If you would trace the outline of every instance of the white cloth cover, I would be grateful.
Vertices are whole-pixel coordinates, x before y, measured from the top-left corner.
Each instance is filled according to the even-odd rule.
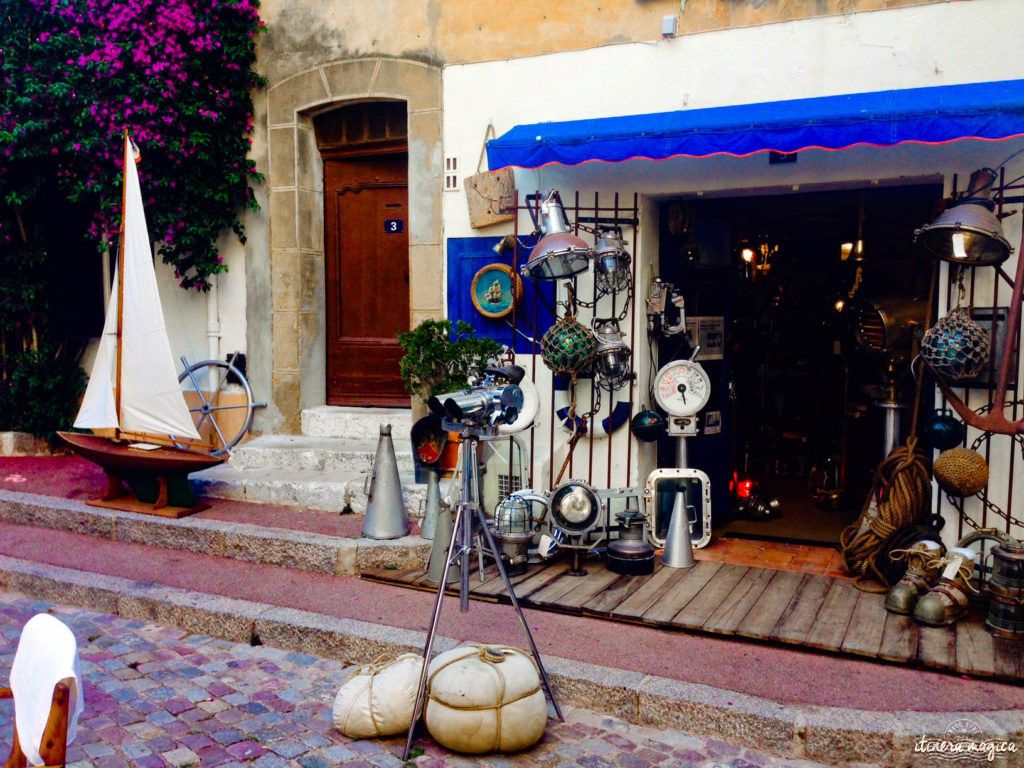
[[[29,620],[23,629],[12,666],[10,681],[14,697],[16,725],[20,746],[30,765],[44,765],[39,750],[50,711],[54,687],[61,680],[69,677],[75,679],[70,693],[67,743],[71,743],[77,731],[78,718],[84,707],[76,639],[70,629],[58,619],[42,612]]]
[[[424,713],[424,721],[431,736],[446,749],[467,754],[480,754],[493,751],[512,752],[526,749],[540,740],[547,726],[547,705],[538,669],[532,657],[520,649],[472,644],[456,648],[435,657],[428,667],[427,697]]]
[[[351,738],[367,738],[394,735],[407,732],[412,720],[422,666],[422,656],[407,652],[388,662],[378,661],[358,668],[341,687],[334,702],[333,721],[340,732]]]

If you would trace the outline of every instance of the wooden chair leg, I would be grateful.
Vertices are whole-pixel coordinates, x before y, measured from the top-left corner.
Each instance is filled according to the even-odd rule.
[[[13,741],[10,754],[3,765],[3,768],[26,768],[27,764],[27,759],[20,747],[17,732],[16,723],[12,717],[13,737]]]
[[[50,711],[40,747],[40,754],[46,766],[64,766],[66,761],[68,721],[69,717],[70,685],[66,679],[57,683],[54,688]]]

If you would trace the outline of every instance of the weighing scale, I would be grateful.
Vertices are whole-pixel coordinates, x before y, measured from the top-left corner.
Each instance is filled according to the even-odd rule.
[[[701,348],[697,347],[690,358],[670,361],[656,373],[654,390],[656,403],[668,414],[668,435],[677,438],[677,455],[676,468],[655,470],[648,478],[645,499],[654,501],[657,481],[667,479],[698,479],[703,487],[701,510],[702,527],[701,536],[693,542],[693,546],[699,548],[707,545],[710,541],[711,520],[710,507],[710,480],[704,472],[687,468],[686,438],[697,435],[698,413],[710,402],[711,384],[708,374],[695,359]],[[657,537],[656,512],[655,508],[650,515],[651,541],[657,546],[664,546],[664,540]],[[691,529],[696,520],[690,519]]]
[[[687,467],[686,445],[685,438],[697,435],[697,415],[707,404],[710,398],[711,384],[709,376],[700,364],[694,359],[699,351],[698,346],[690,359],[682,359],[669,362],[658,371],[655,381],[655,398],[657,403],[668,415],[668,435],[678,438],[677,447],[677,467]]]

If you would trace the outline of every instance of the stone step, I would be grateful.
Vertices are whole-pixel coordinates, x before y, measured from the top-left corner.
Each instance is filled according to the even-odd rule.
[[[357,439],[284,435],[266,435],[251,440],[235,449],[231,461],[232,466],[242,470],[265,469],[298,470],[314,470],[332,473],[350,473],[371,474],[378,444],[378,438]],[[408,474],[414,473],[414,464],[411,445],[406,435],[392,440],[399,471]]]
[[[412,409],[390,408],[366,408],[327,406],[320,406],[303,410],[301,414],[302,434],[309,437],[330,437],[363,440],[371,439],[376,442],[381,424],[391,424],[394,442],[407,442],[412,424]]]
[[[258,469],[243,469],[229,465],[220,465],[188,476],[197,494],[226,499],[303,507],[322,511],[365,513],[370,479],[370,474],[353,471]],[[401,477],[405,504],[410,517],[421,517],[426,495],[426,484],[416,484],[411,473]]]
[[[82,501],[17,492],[0,489],[0,522],[98,537],[107,540],[138,544],[332,575],[354,575],[366,570],[426,568],[432,542],[414,534],[385,541],[358,536],[342,536],[309,530],[295,530],[265,525],[204,517],[202,513],[177,519],[90,506]],[[356,516],[350,529],[361,530],[362,518]],[[317,511],[308,515],[323,515]]]

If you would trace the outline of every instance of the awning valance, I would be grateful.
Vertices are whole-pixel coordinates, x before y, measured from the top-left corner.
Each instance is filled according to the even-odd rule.
[[[998,140],[1024,135],[1024,80],[1001,81],[862,93],[680,111],[519,125],[487,144],[489,168],[495,170],[509,166],[532,168],[554,163],[570,165],[597,160],[611,162],[639,159],[660,160],[678,156],[699,157],[721,154],[740,156],[767,151],[790,153],[812,148],[834,150],[860,145],[891,146],[907,142],[935,144],[964,139]]]

